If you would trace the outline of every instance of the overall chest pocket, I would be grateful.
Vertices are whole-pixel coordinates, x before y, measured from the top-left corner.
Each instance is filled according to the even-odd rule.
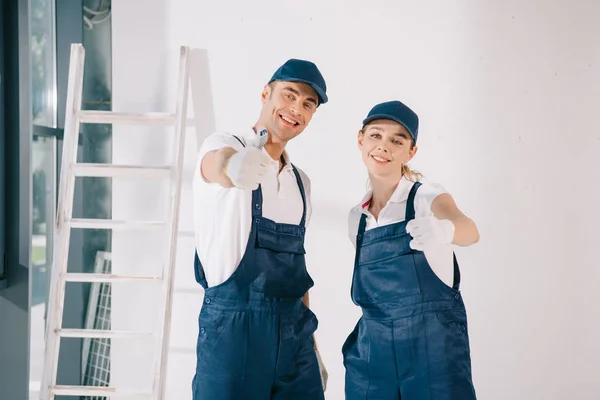
[[[269,296],[286,297],[302,297],[313,283],[307,272],[305,263],[304,228],[295,225],[279,224],[272,223],[265,226],[259,226],[257,230],[256,244],[255,275],[251,285],[253,290],[262,292]]]
[[[383,300],[392,300],[414,295],[421,293],[417,270],[417,266],[409,245],[411,238],[407,233],[395,236],[383,238],[364,243],[360,246],[353,281],[352,293],[356,302],[364,304],[374,303]]]

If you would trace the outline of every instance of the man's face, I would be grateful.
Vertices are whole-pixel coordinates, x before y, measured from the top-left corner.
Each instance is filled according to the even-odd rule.
[[[261,113],[261,122],[265,125],[271,136],[272,141],[285,143],[300,134],[306,127],[312,118],[317,109],[318,103],[318,98],[317,94],[308,84],[296,82],[277,81],[265,86],[261,98],[263,105]]]

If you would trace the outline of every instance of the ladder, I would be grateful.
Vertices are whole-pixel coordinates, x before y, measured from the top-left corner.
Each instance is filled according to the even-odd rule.
[[[189,47],[181,46],[175,113],[146,113],[132,114],[107,111],[87,111],[81,109],[85,50],[81,44],[71,44],[63,149],[55,232],[56,238],[53,265],[50,278],[50,295],[48,304],[45,357],[40,400],[54,400],[56,396],[97,396],[110,398],[115,395],[160,400],[164,398],[166,369],[171,319],[171,312],[179,217],[187,107],[189,76]],[[154,338],[155,351],[152,392],[127,391],[113,387],[81,386],[60,386],[56,384],[60,345],[61,338]],[[62,329],[62,323],[66,282],[122,282],[126,281],[161,281],[161,287],[158,332],[147,332],[83,329]],[[163,263],[162,276],[127,276],[115,274],[89,273],[67,273],[70,234],[71,228],[88,229],[133,229],[156,228],[158,225],[167,229],[167,260]],[[75,177],[148,178],[170,178],[167,218],[166,222],[146,221],[129,221],[86,219],[73,219],[72,214]],[[77,152],[80,123],[99,124],[126,124],[171,126],[175,127],[172,165],[158,167],[103,164],[77,163]]]

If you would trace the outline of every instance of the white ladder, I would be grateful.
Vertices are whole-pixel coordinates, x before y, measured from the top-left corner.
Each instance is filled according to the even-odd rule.
[[[162,400],[164,396],[167,359],[170,329],[173,286],[176,255],[186,122],[189,76],[189,48],[181,46],[175,113],[150,113],[130,114],[107,111],[81,111],[85,50],[81,44],[71,44],[64,138],[55,233],[56,240],[50,286],[50,295],[48,304],[45,358],[40,400],[53,400],[57,395],[76,396],[100,396],[109,398],[115,395],[143,397],[155,400]],[[152,337],[156,341],[152,392],[127,391],[114,387],[76,386],[56,386],[60,344],[60,338],[143,338]],[[145,332],[62,328],[66,282],[121,282],[126,281],[161,281],[159,332]],[[67,273],[70,232],[72,228],[95,229],[124,229],[156,228],[167,227],[167,257],[161,276],[126,276],[114,274]],[[96,177],[129,178],[133,177],[170,178],[167,222],[148,221],[127,221],[84,219],[72,219],[75,177]],[[80,123],[105,124],[167,125],[175,127],[172,166],[159,167],[77,163],[77,149]]]

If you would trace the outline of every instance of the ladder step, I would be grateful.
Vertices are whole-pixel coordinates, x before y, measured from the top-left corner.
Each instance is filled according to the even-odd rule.
[[[52,386],[49,391],[55,395],[72,396],[98,396],[103,397],[108,395],[131,396],[140,396],[146,398],[151,398],[153,393],[147,392],[129,391],[112,387],[88,386],[71,386],[62,385],[58,386]]]
[[[193,231],[189,230],[179,230],[178,233],[179,237],[189,238],[193,238],[195,237],[195,233]]]
[[[172,113],[162,113],[158,112],[142,113],[123,113],[108,111],[80,111],[76,114],[81,123],[100,124],[111,124],[115,123],[145,125],[153,124],[168,125],[173,125],[176,121],[176,115]]]
[[[127,230],[134,229],[146,229],[163,227],[167,224],[163,221],[127,221],[121,220],[99,219],[70,219],[68,222],[72,228],[85,229],[123,229]]]
[[[173,293],[186,295],[190,295],[190,294],[194,295],[203,293],[204,290],[198,285],[200,287],[176,287],[173,289]]]
[[[80,177],[137,177],[160,178],[168,177],[171,171],[171,167],[167,166],[155,167],[106,164],[80,163],[78,164],[73,164],[73,169],[75,176]]]
[[[108,330],[86,329],[59,329],[55,331],[60,337],[69,338],[137,338],[152,337],[156,335],[155,333],[151,332],[122,331]]]
[[[138,281],[161,281],[163,277],[157,276],[142,276],[120,275],[115,274],[93,273],[66,273],[64,276],[64,280],[67,282],[115,282]]]

